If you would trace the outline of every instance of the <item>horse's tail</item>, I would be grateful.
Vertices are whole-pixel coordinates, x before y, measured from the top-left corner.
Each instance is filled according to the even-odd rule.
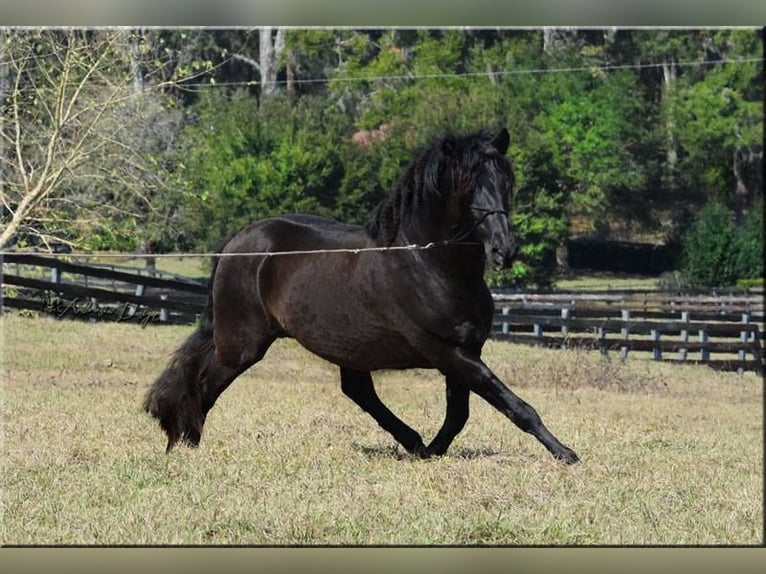
[[[159,421],[161,427],[168,436],[166,452],[170,451],[179,440],[196,447],[200,440],[205,417],[202,406],[202,383],[214,354],[212,287],[218,259],[215,257],[208,285],[207,302],[196,329],[175,352],[166,368],[151,386],[144,399],[144,409]]]

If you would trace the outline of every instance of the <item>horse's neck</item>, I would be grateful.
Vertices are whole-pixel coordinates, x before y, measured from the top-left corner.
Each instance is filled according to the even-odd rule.
[[[415,206],[415,211],[402,215],[397,233],[397,243],[424,245],[448,241],[456,235],[457,231],[454,225],[445,221],[445,207],[432,198],[414,200]]]
[[[480,242],[475,242],[468,238],[459,239],[460,230],[453,228],[441,228],[436,225],[417,225],[405,224],[400,227],[394,244],[402,246],[416,246],[420,261],[427,267],[427,271],[442,272],[449,276],[457,276],[470,277],[483,280],[485,260],[484,249]]]
[[[424,222],[414,221],[408,224],[402,224],[398,231],[395,243],[401,245],[410,245],[425,246],[444,242],[450,239],[449,231],[440,229],[436,226],[422,223]]]

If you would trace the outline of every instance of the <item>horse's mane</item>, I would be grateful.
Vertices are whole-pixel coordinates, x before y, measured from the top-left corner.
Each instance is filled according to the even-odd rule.
[[[494,135],[484,129],[467,135],[449,133],[438,138],[415,153],[414,157],[406,167],[400,177],[381,202],[371,213],[366,228],[368,235],[380,244],[388,246],[393,243],[402,224],[410,213],[426,202],[435,198],[444,199],[439,183],[441,174],[450,159],[456,159],[461,168],[461,175],[468,178],[475,174],[477,164],[492,153],[499,154],[490,144]],[[468,186],[473,182],[465,182]]]

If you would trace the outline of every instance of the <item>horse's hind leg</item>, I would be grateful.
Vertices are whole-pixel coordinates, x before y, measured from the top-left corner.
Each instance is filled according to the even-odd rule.
[[[221,365],[213,358],[210,363],[200,375],[201,396],[199,398],[199,423],[188,427],[184,432],[181,438],[182,443],[188,446],[195,447],[199,445],[203,428],[208,413],[221,393],[242,373],[254,363],[247,362],[234,368]],[[172,440],[168,445],[168,452],[172,447]]]
[[[341,387],[343,392],[367,413],[371,415],[382,428],[388,432],[409,452],[426,458],[429,454],[419,434],[393,414],[382,402],[375,391],[370,373],[341,368]]]
[[[248,352],[241,352],[235,361],[230,358],[225,359],[229,362],[224,363],[220,353],[216,352],[206,373],[203,380],[202,409],[203,420],[218,398],[235,379],[253,365],[262,359],[268,349],[275,339],[273,336],[262,340],[254,340]]]
[[[427,449],[430,454],[437,455],[443,455],[457,435],[463,428],[469,417],[469,389],[454,379],[447,377],[446,382],[446,413],[444,423],[434,439],[429,445]]]

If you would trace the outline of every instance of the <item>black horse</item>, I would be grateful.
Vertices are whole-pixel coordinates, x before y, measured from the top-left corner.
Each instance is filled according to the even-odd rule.
[[[194,447],[199,443],[206,415],[222,392],[243,372],[262,358],[271,344],[279,337],[293,337],[308,350],[340,367],[341,389],[409,452],[422,457],[444,454],[469,417],[469,391],[477,393],[523,430],[535,436],[556,458],[573,464],[579,457],[548,430],[534,409],[505,386],[479,358],[492,324],[493,302],[483,277],[487,264],[497,268],[509,265],[516,250],[509,223],[509,196],[513,183],[513,172],[506,156],[509,134],[505,129],[494,135],[483,131],[464,136],[446,135],[418,153],[363,228],[307,215],[287,215],[254,222],[230,239],[214,262],[207,307],[198,327],[176,352],[167,368],[147,392],[144,408],[158,419],[168,436],[167,451],[179,441]],[[436,367],[446,378],[446,417],[435,439],[426,447],[418,433],[403,422],[384,405],[374,391],[371,370]]]

